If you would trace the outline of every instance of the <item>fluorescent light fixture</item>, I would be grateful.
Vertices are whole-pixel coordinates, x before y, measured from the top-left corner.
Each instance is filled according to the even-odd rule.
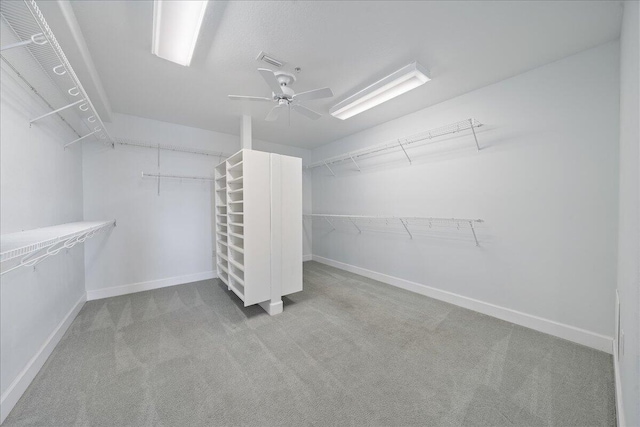
[[[417,62],[413,62],[367,87],[334,106],[330,110],[330,114],[335,117],[344,120],[376,106],[417,87],[429,81],[428,71]]]
[[[192,58],[204,16],[208,1],[183,0],[154,0],[154,7],[152,49],[153,54],[170,61],[185,66],[189,66]]]

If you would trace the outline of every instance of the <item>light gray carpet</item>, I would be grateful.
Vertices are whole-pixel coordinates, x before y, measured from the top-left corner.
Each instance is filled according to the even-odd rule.
[[[609,355],[483,315],[408,292],[314,262],[304,263],[304,291],[285,300],[285,313],[271,318],[258,307],[242,308],[238,299],[217,279],[87,303],[30,387],[3,425],[80,426],[186,426],[241,425],[266,426],[431,425],[435,426],[484,425],[559,425],[564,426],[615,425],[614,393],[612,361]]]

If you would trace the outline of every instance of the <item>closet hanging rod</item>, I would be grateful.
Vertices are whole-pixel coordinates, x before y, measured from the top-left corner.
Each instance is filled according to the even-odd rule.
[[[385,221],[387,225],[396,224],[401,225],[412,240],[413,236],[409,226],[416,225],[427,226],[447,224],[460,228],[460,225],[468,226],[472,233],[476,246],[480,246],[475,229],[476,225],[485,222],[481,219],[453,218],[421,217],[411,216],[378,216],[356,215],[318,214],[303,214],[303,217],[323,219],[335,230],[335,226],[332,220],[342,220],[350,222],[361,234],[362,232],[361,228],[356,223],[361,222]]]
[[[160,149],[161,150],[179,152],[202,155],[224,158],[231,156],[230,154],[222,152],[202,150],[193,149],[175,146],[171,145],[159,144],[154,144],[146,142],[143,142],[125,138],[115,137],[116,144],[147,148],[156,150]]]
[[[179,179],[184,179],[201,180],[212,181],[215,179],[211,177],[193,176],[174,175],[164,174],[160,174],[148,173],[142,172],[141,175],[143,178],[146,177],[160,178]]]
[[[411,165],[411,159],[405,149],[415,146],[419,143],[443,136],[450,135],[469,130],[471,130],[477,150],[480,150],[475,129],[484,125],[474,118],[464,120],[401,138],[397,138],[390,142],[369,147],[349,152],[336,156],[315,162],[303,167],[309,169],[320,167],[326,167],[335,177],[335,174],[330,165],[343,162],[353,162],[358,170],[361,171],[360,167],[356,161],[360,157],[364,156],[392,150],[402,150]]]
[[[324,217],[348,219],[394,219],[417,220],[436,222],[465,222],[467,223],[471,221],[477,223],[485,222],[481,219],[453,218],[428,217],[406,216],[386,216],[364,215],[350,215],[328,214],[303,214],[303,216],[314,217]]]

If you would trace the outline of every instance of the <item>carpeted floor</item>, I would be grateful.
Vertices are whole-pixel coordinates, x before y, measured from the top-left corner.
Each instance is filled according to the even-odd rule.
[[[285,299],[285,313],[270,318],[259,306],[247,308],[219,281],[213,280],[90,302],[86,304],[47,362],[3,425],[80,426],[203,426],[228,425],[277,426],[420,425],[424,426],[501,425],[615,426],[613,367],[610,355],[313,262],[306,262],[304,269],[304,291]]]

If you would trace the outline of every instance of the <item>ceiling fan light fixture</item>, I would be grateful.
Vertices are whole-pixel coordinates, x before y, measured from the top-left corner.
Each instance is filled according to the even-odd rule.
[[[344,120],[376,106],[422,85],[430,80],[430,78],[427,70],[417,62],[413,62],[358,92],[332,107],[329,114],[339,119]]]
[[[153,20],[152,53],[159,57],[184,66],[189,66],[191,62],[204,17],[208,2],[207,0],[154,0]]]

